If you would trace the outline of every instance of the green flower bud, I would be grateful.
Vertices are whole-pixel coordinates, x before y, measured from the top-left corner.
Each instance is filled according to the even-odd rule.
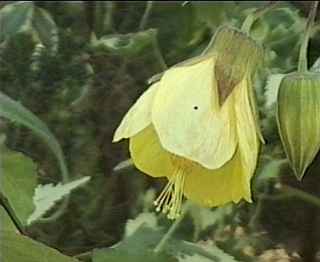
[[[234,87],[238,85],[245,76],[245,75],[253,73],[262,59],[263,55],[263,49],[249,36],[243,32],[237,29],[229,27],[221,27],[215,34],[213,43],[211,51],[217,54],[217,61],[215,65],[214,71],[217,79],[219,95],[219,102],[221,106],[232,91]]]
[[[280,135],[285,152],[298,179],[301,180],[306,170],[315,157],[320,147],[320,74],[311,72],[303,73],[294,72],[287,75],[281,81],[278,94],[277,117],[277,121]]]

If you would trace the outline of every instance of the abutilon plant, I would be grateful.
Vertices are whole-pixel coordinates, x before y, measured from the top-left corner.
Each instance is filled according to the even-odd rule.
[[[169,181],[155,202],[158,211],[162,210],[170,218],[174,219],[180,215],[183,196],[202,206],[210,207],[219,206],[232,201],[236,203],[243,199],[251,203],[251,194],[250,181],[256,168],[260,144],[263,140],[260,132],[253,91],[253,83],[252,78],[259,63],[263,56],[262,48],[246,33],[231,27],[221,27],[216,33],[211,44],[204,54],[197,58],[180,64],[165,71],[160,80],[152,84],[150,88],[141,96],[124,117],[114,136],[114,143],[126,137],[130,140],[130,155],[136,167],[143,172],[154,177],[166,177]]]

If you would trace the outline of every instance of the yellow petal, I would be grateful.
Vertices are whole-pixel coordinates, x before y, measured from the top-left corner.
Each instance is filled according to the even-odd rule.
[[[246,79],[243,80],[248,82],[247,83],[249,86],[248,92],[249,94],[249,100],[252,111],[254,117],[256,129],[257,134],[261,143],[265,144],[265,142],[261,129],[259,122],[259,115],[256,104],[256,97],[252,83],[252,81],[250,77],[249,77]]]
[[[171,153],[193,160],[210,169],[218,168],[231,159],[235,151],[237,145],[233,107],[233,100],[230,96],[220,109],[217,91],[216,82],[213,76],[214,58],[211,58],[193,65],[173,68],[167,71],[161,79],[159,89],[154,99],[152,111],[152,122],[160,139],[162,146]]]
[[[161,146],[159,140],[155,131],[152,125],[150,125],[136,135],[130,138],[130,151],[131,157],[136,167],[143,172],[151,176],[155,177],[170,176],[173,171],[172,163],[171,159],[172,155],[164,150]]]
[[[259,142],[258,133],[256,124],[256,120],[254,117],[254,113],[251,107],[249,99],[249,83],[245,78],[239,85],[235,91],[236,98],[235,108],[237,121],[238,145],[242,161],[245,167],[248,171],[248,180],[252,176],[256,167],[259,148],[260,143]]]
[[[238,149],[233,158],[222,167],[215,170],[211,170],[204,168],[197,164],[193,165],[191,172],[186,175],[185,180],[185,186],[184,191],[187,198],[203,206],[212,207],[222,205],[232,201],[236,203],[240,201],[243,198],[250,202],[251,202],[250,182],[247,178],[246,170],[244,168],[241,161]]]
[[[154,84],[144,93],[142,95],[130,109],[125,116],[122,121],[120,125],[117,129],[114,136],[113,142],[116,142],[124,138],[128,138],[133,136],[146,127],[151,123],[151,112],[152,104],[155,95],[158,89],[159,84],[158,82]]]

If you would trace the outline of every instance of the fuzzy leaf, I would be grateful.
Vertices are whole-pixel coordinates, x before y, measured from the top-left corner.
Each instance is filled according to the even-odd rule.
[[[74,189],[86,183],[91,179],[87,176],[68,183],[63,185],[60,183],[55,186],[52,184],[40,185],[35,189],[35,193],[33,199],[34,204],[36,208],[35,209],[28,219],[28,224],[32,223],[38,219],[54,206],[54,204],[68,194]]]

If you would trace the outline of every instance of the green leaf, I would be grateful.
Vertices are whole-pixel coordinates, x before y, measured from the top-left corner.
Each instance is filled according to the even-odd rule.
[[[231,214],[232,210],[232,205],[226,205],[222,207],[216,208],[214,210],[210,210],[210,209],[197,206],[198,205],[193,205],[189,213],[193,220],[194,224],[196,228],[197,234],[211,226],[222,221],[226,216]]]
[[[79,261],[73,258],[64,255],[52,248],[46,246],[27,237],[13,232],[7,231],[0,231],[0,253],[1,261],[10,262],[45,262],[74,262]]]
[[[59,183],[55,186],[52,184],[40,185],[35,189],[35,193],[33,199],[36,208],[35,209],[28,219],[28,224],[32,224],[32,223],[40,218],[49,210],[53,207],[56,202],[61,199],[68,194],[74,189],[86,183],[91,179],[87,176],[73,181],[63,185]]]
[[[154,253],[153,250],[155,246],[160,240],[162,235],[161,233],[146,227],[141,226],[135,233],[126,238],[121,242],[114,246],[110,248],[102,249],[96,249],[93,251],[92,262],[120,262],[118,261],[127,262],[138,262],[142,261],[147,262],[172,262],[177,261],[175,258],[165,253]]]
[[[33,3],[27,2],[29,3],[16,3],[7,5],[0,10],[0,42],[5,40],[31,26],[31,20],[33,13]]]
[[[36,116],[34,114],[19,103],[13,100],[4,94],[0,92],[0,117],[3,117],[15,122],[23,125],[29,128],[45,142],[49,147],[56,157],[58,161],[61,171],[64,182],[66,182],[69,176],[66,164],[64,158],[62,150],[58,142],[45,124]]]
[[[1,206],[0,207],[0,222],[1,228],[7,231],[12,231],[16,232],[17,230],[17,229],[13,222],[9,216],[6,210]]]
[[[163,236],[162,232],[156,228],[152,228],[142,225],[135,232],[125,239],[111,248],[100,249],[96,249],[93,251],[92,262],[102,262],[109,261],[107,262],[125,261],[136,262],[140,261],[149,262],[186,261],[185,259],[189,257],[189,259],[200,258],[199,262],[211,261],[216,262],[237,262],[233,257],[211,243],[205,245],[195,244],[190,242],[178,240],[173,238],[169,240],[164,247],[163,251],[156,253],[153,251]],[[143,219],[139,217],[138,221]]]
[[[105,36],[97,40],[92,40],[91,47],[94,52],[109,53],[122,56],[135,56],[139,54],[148,47],[152,46],[156,36],[156,29],[150,29],[148,30],[135,33],[123,34],[117,34]]]
[[[26,225],[28,218],[34,209],[34,205],[32,199],[35,189],[37,185],[37,181],[36,164],[32,160],[21,153],[16,152],[4,149],[5,150],[1,150],[1,163],[0,188],[0,192],[5,198],[22,225]]]

